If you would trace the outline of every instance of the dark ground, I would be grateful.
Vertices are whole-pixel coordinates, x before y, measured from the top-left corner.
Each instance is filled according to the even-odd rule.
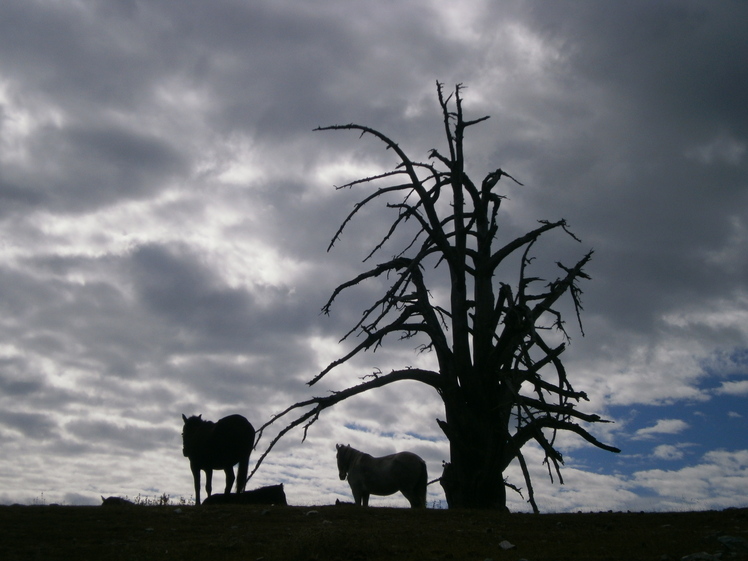
[[[264,561],[285,560],[487,560],[627,560],[673,561],[697,552],[713,554],[726,550],[718,537],[731,536],[748,540],[748,508],[715,512],[664,513],[530,514],[502,514],[487,511],[427,510],[352,507],[164,506],[90,507],[88,506],[0,506],[0,561],[178,559]],[[747,551],[722,559],[748,559]],[[505,540],[516,547],[504,550],[501,545]]]

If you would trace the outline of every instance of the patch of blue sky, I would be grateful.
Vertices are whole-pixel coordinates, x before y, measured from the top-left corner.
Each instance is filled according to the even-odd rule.
[[[379,431],[367,426],[354,422],[344,424],[345,429],[353,431],[365,433],[387,438],[394,438],[398,436],[398,434],[392,431]],[[446,442],[446,437],[438,434],[430,435],[420,433],[412,431],[407,431],[404,433],[400,433],[401,437],[403,435],[416,440],[435,443],[438,442]]]
[[[396,436],[396,433],[391,431],[376,431],[370,427],[358,423],[352,422],[354,423],[346,423],[344,427],[349,430],[369,434],[374,434],[381,437],[392,438]]]
[[[748,449],[748,412],[746,395],[728,395],[697,402],[679,402],[668,405],[653,406],[645,405],[611,407],[608,412],[609,417],[616,419],[621,428],[616,430],[613,444],[621,449],[621,454],[610,454],[589,445],[577,448],[567,453],[571,464],[590,471],[602,473],[618,473],[629,475],[640,470],[657,469],[676,470],[698,463],[705,453],[715,450],[734,451]]]
[[[408,432],[404,433],[408,436],[417,440],[432,442],[444,442],[447,440],[445,436],[441,435],[425,435],[414,432]]]

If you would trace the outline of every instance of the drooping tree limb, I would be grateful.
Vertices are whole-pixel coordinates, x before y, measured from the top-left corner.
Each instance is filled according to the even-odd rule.
[[[521,450],[517,450],[517,458],[521,468],[525,482],[527,486],[528,492],[528,501],[531,504],[534,514],[538,514],[539,510],[534,497],[534,490],[532,485],[532,481],[530,475],[527,464]]]
[[[356,130],[360,131],[362,135],[369,134],[379,139],[386,145],[388,149],[392,149],[397,155],[401,163],[411,182],[413,188],[417,193],[424,206],[428,220],[430,224],[435,242],[445,251],[449,253],[449,246],[440,225],[440,219],[435,207],[431,202],[427,192],[416,172],[417,165],[408,157],[398,144],[382,133],[369,127],[351,123],[347,125],[336,125],[321,127],[317,127],[314,131],[339,130]]]
[[[544,313],[551,310],[553,305],[565,292],[569,291],[572,293],[576,316],[583,334],[581,318],[581,313],[582,309],[579,300],[576,285],[577,280],[581,278],[586,279],[590,278],[583,270],[584,266],[588,263],[592,256],[593,252],[591,249],[573,268],[567,268],[559,263],[560,267],[567,272],[566,277],[551,284],[551,289],[547,295],[533,308],[532,313],[534,319],[536,320]]]
[[[541,429],[546,428],[550,428],[556,430],[564,430],[576,433],[584,439],[597,447],[610,452],[619,453],[620,449],[616,447],[605,444],[599,441],[581,426],[571,422],[558,419],[547,415],[535,419],[517,431],[510,440],[510,446],[507,447],[507,453],[504,459],[504,465],[507,466],[516,456],[517,451],[521,449],[526,443],[533,439],[538,440],[538,435],[542,435]]]
[[[274,416],[257,430],[256,447],[264,433],[265,429],[294,410],[309,407],[313,407],[295,419],[285,427],[275,436],[266,449],[247,478],[247,482],[251,478],[278,441],[286,434],[305,422],[302,441],[306,439],[308,429],[318,419],[321,412],[345,400],[370,390],[382,387],[399,381],[408,380],[416,381],[428,385],[440,393],[442,380],[439,374],[428,370],[413,368],[409,369],[395,370],[385,375],[375,375],[369,380],[341,391],[333,392],[329,396],[315,397],[295,403]]]
[[[398,257],[380,265],[338,286],[322,309],[323,313],[328,314],[335,298],[344,290],[372,278],[394,271],[400,271],[396,280],[383,297],[378,300],[364,312],[361,319],[344,335],[343,340],[361,328],[366,334],[365,339],[344,356],[333,362],[310,381],[309,385],[315,384],[331,370],[348,360],[363,350],[378,346],[386,335],[405,328],[409,332],[421,331],[428,333],[439,357],[443,359],[450,351],[444,331],[437,315],[440,311],[431,304],[419,263],[432,251],[426,246],[415,258]],[[376,325],[397,305],[405,302],[413,303],[400,313],[398,318],[381,328]],[[421,317],[423,325],[408,324],[407,319],[416,314]],[[364,324],[376,308],[381,310],[370,325]],[[411,282],[415,287],[415,292],[407,296],[404,291]]]
[[[361,201],[355,204],[352,211],[348,214],[334,235],[328,246],[327,251],[330,251],[338,240],[347,225],[359,211],[367,204],[373,200],[388,193],[399,191],[412,188],[408,183],[404,185],[397,185],[378,189],[376,192],[368,196]],[[359,182],[366,182],[383,177],[385,177],[389,174],[382,174],[382,175],[364,180],[359,180]],[[401,171],[400,174],[405,173]]]
[[[384,328],[373,331],[360,343],[352,350],[344,356],[332,362],[321,372],[307,383],[311,386],[315,384],[330,371],[336,367],[346,362],[363,350],[380,345],[382,341],[388,334],[402,330],[406,330],[413,331],[426,329],[422,326],[415,324],[409,326],[406,323],[411,314],[407,309],[398,319]]]
[[[542,226],[524,235],[517,238],[503,247],[492,255],[488,266],[491,270],[495,270],[501,263],[506,258],[518,249],[532,241],[536,240],[544,233],[553,229],[565,226],[565,220],[560,220],[556,222],[544,222]]]
[[[361,274],[354,278],[340,285],[335,289],[325,305],[322,307],[322,311],[325,315],[329,315],[332,304],[337,296],[346,289],[359,284],[365,280],[379,276],[390,271],[401,269],[410,265],[413,261],[407,258],[401,257],[385,263],[379,264],[374,268]]]
[[[521,397],[521,403],[536,410],[553,413],[566,417],[573,417],[582,421],[593,423],[606,423],[610,422],[603,419],[598,414],[588,414],[578,411],[571,405],[562,405],[552,404],[533,399],[526,396]]]

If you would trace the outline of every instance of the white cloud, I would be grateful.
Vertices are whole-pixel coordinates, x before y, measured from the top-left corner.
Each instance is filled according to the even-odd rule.
[[[655,448],[653,452],[653,456],[658,459],[667,460],[678,460],[683,458],[684,454],[680,447],[672,445],[660,445]]]
[[[702,401],[709,399],[708,394],[698,387],[700,379],[704,376],[703,357],[708,351],[699,349],[699,344],[677,334],[661,333],[647,339],[638,335],[620,334],[614,346],[606,340],[611,334],[606,325],[596,332],[588,325],[586,339],[574,341],[567,354],[570,360],[570,371],[574,371],[580,388],[586,388],[593,402],[603,402],[615,405],[629,405],[637,403],[655,404],[665,404],[680,400]],[[575,354],[579,349],[584,353],[578,358]]]
[[[715,393],[719,395],[732,395],[739,396],[748,395],[748,380],[742,380],[740,381],[728,381],[722,382],[721,386],[715,390]]]
[[[734,452],[722,451],[712,451],[703,456],[700,463],[677,470],[649,470],[638,472],[634,475],[632,483],[648,488],[657,494],[658,510],[698,510],[721,509],[730,506],[744,505],[748,499],[748,450],[739,450]]]
[[[650,438],[654,435],[663,434],[676,434],[680,433],[689,427],[688,423],[679,419],[660,419],[653,426],[640,429],[635,432],[635,437],[642,438]]]

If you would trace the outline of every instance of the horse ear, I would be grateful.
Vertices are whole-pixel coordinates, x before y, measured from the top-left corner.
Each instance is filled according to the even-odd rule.
[[[336,444],[336,450],[338,450],[342,447],[341,446],[340,444]]]
[[[202,420],[202,416],[200,413],[198,416],[199,417],[197,418]]]
[[[105,501],[105,498],[104,497],[100,495],[101,499],[102,499],[102,503],[106,502]]]
[[[183,420],[186,424],[187,420],[187,418],[183,413],[182,415]]]

